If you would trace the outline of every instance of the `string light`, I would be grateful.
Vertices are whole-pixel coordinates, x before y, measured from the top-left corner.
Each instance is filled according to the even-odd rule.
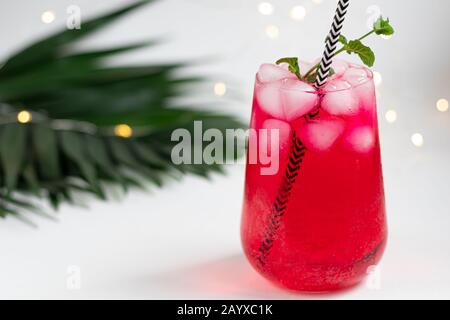
[[[272,4],[268,2],[263,2],[258,5],[258,11],[263,15],[272,15],[274,8]]]
[[[269,38],[274,39],[278,38],[279,34],[279,28],[277,26],[273,25],[270,25],[266,27],[266,34]]]
[[[46,24],[50,24],[50,23],[54,22],[55,18],[55,14],[54,12],[49,10],[42,13],[41,17],[41,21]]]
[[[227,87],[225,83],[221,82],[217,82],[214,86],[214,92],[216,96],[223,96],[225,95],[227,91]]]
[[[304,6],[299,5],[293,7],[290,12],[290,17],[294,20],[302,20],[304,19],[306,15],[306,10]]]
[[[416,133],[412,135],[411,140],[414,146],[418,147],[422,147],[424,144],[424,138],[421,133]]]
[[[376,71],[374,71],[373,74],[374,82],[377,87],[381,85],[383,81],[383,79],[380,73]]]
[[[397,112],[394,110],[388,110],[385,115],[386,120],[388,123],[392,123],[396,122],[397,118]]]
[[[114,131],[115,135],[121,137],[125,138],[129,138],[132,136],[133,132],[132,128],[129,125],[125,124],[120,124],[115,126]]]
[[[436,106],[439,112],[445,112],[449,110],[449,103],[447,99],[442,98],[437,101]]]
[[[25,111],[20,111],[17,115],[17,121],[20,123],[24,124],[28,123],[32,120],[32,116],[30,112],[23,110]]]

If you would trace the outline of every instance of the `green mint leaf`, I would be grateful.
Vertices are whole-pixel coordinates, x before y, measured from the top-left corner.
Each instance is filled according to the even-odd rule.
[[[348,44],[348,41],[346,37],[342,35],[340,35],[339,38],[339,42],[343,44],[344,46]]]
[[[317,73],[315,72],[307,76],[304,80],[305,82],[310,83],[314,83],[316,79],[317,75]]]
[[[394,29],[391,25],[389,19],[385,19],[382,17],[381,17],[374,23],[373,28],[374,30],[377,35],[391,35],[395,33]]]
[[[348,42],[348,43],[345,47],[345,49],[349,54],[353,53],[358,55],[362,61],[366,66],[371,67],[374,65],[375,59],[375,55],[373,51],[368,47],[363,44],[360,40],[352,40]]]
[[[277,65],[279,65],[283,63],[287,63],[289,66],[289,71],[293,73],[301,80],[302,80],[301,76],[300,69],[298,62],[298,58],[294,57],[285,57],[287,58],[282,58],[277,61],[276,62]]]

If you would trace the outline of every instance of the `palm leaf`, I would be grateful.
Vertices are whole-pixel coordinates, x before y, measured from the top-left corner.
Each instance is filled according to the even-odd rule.
[[[59,58],[66,46],[71,45],[76,41],[86,36],[107,26],[113,21],[154,0],[141,0],[115,11],[101,17],[84,22],[81,30],[66,30],[44,39],[27,47],[10,58],[6,62],[2,69],[1,76],[8,76],[14,73],[25,72],[28,68],[32,68],[44,63],[44,64],[55,59]]]
[[[176,143],[170,140],[174,129],[183,128],[194,134],[193,121],[202,121],[203,129],[216,128],[225,134],[226,129],[242,128],[243,124],[232,116],[213,112],[199,106],[176,106],[172,104],[173,98],[183,98],[188,91],[184,89],[207,79],[195,76],[179,77],[179,71],[190,64],[185,62],[165,64],[146,64],[138,66],[107,65],[104,59],[154,45],[156,41],[149,41],[110,48],[80,52],[76,50],[77,41],[88,35],[105,27],[117,19],[151,1],[139,1],[104,16],[83,23],[81,30],[66,30],[35,43],[10,57],[0,70],[0,183],[0,216],[13,215],[20,218],[22,212],[36,211],[32,201],[44,196],[55,209],[63,203],[77,205],[75,193],[87,194],[102,200],[108,200],[108,186],[120,186],[126,191],[148,185],[158,188],[164,186],[165,181],[190,173],[208,179],[212,173],[223,173],[223,168],[219,165],[172,164],[171,151]],[[133,128],[133,135],[127,139],[114,135],[114,126],[125,123]],[[20,124],[16,121],[17,113],[24,108],[32,112],[33,120],[27,124]],[[234,154],[226,157],[233,158],[239,156]]]
[[[0,133],[0,159],[2,164],[4,175],[4,182],[6,189],[10,192],[14,190],[16,186],[19,174],[24,163],[27,127],[19,125],[10,124],[3,126],[3,127]]]

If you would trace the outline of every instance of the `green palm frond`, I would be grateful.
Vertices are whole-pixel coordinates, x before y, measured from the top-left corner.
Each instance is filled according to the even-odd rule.
[[[109,185],[120,185],[126,190],[149,183],[157,187],[162,186],[168,177],[176,178],[188,173],[208,178],[211,172],[222,172],[222,167],[218,165],[174,165],[171,160],[171,151],[175,143],[170,140],[173,129],[184,128],[193,133],[193,121],[203,121],[203,128],[217,128],[223,132],[227,129],[242,128],[242,123],[233,117],[192,106],[176,107],[172,105],[173,98],[182,98],[186,93],[184,87],[205,80],[201,77],[180,77],[178,71],[189,64],[184,63],[106,66],[105,59],[141,48],[154,46],[158,43],[153,41],[94,51],[76,52],[74,48],[78,40],[108,25],[117,19],[151,1],[139,1],[126,7],[101,17],[83,23],[81,30],[65,30],[36,43],[15,54],[6,61],[0,71],[0,218],[9,215],[19,215],[23,212],[40,212],[33,204],[33,199],[47,198],[56,209],[62,202],[74,203],[73,193],[78,192],[90,194],[100,199],[107,199],[107,189]],[[114,127],[119,124],[126,124],[132,128],[134,134],[127,139],[114,134]],[[17,122],[17,114],[24,108],[32,114],[32,121],[25,124]]]

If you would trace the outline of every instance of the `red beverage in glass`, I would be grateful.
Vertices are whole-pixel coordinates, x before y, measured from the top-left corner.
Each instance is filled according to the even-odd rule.
[[[368,268],[378,263],[383,253],[387,237],[383,181],[377,121],[375,90],[372,72],[366,68],[337,60],[332,67],[336,73],[329,80],[327,85],[318,92],[314,87],[299,80],[285,68],[272,65],[263,65],[257,76],[255,87],[251,126],[257,134],[250,136],[250,145],[269,150],[269,155],[276,155],[272,142],[259,132],[264,128],[268,134],[275,130],[279,138],[278,151],[278,170],[270,174],[262,170],[268,166],[259,161],[248,159],[241,233],[244,251],[250,262],[264,277],[281,286],[293,290],[315,292],[339,290],[359,283],[367,274]]]

